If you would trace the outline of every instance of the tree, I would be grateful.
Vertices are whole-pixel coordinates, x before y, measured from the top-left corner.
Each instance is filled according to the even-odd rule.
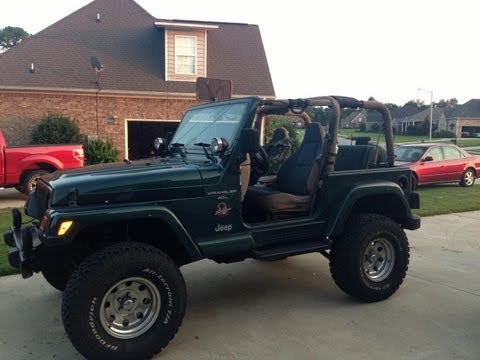
[[[425,109],[429,106],[425,105],[424,101],[417,99],[413,100],[411,100],[404,104],[403,107],[407,107],[410,106],[415,107],[420,111]]]
[[[22,28],[8,26],[0,30],[0,50],[7,50],[12,48],[23,40],[29,37],[31,35]]]
[[[456,98],[453,98],[449,99],[441,99],[436,105],[437,107],[442,108],[453,108],[457,106],[458,105],[458,101]]]
[[[397,105],[393,103],[385,103],[385,105],[390,111],[391,112],[397,111],[400,107]]]

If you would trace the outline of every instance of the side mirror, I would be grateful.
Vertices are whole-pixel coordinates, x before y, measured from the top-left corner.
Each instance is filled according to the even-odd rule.
[[[425,162],[433,161],[433,157],[431,156],[427,156],[422,160]]]
[[[255,153],[259,151],[260,147],[259,134],[257,129],[253,128],[246,128],[241,131],[239,142],[241,153]]]

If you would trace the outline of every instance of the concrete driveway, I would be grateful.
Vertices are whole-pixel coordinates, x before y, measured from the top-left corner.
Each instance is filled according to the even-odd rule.
[[[480,211],[424,218],[421,230],[408,233],[411,245],[411,264],[406,280],[398,292],[388,300],[379,303],[367,304],[356,301],[339,290],[330,277],[327,260],[320,255],[311,254],[268,263],[250,260],[230,265],[220,265],[205,260],[182,268],[187,284],[189,296],[186,316],[177,336],[157,358],[167,360],[196,359],[200,360],[255,359],[329,359],[423,359],[442,360],[459,359],[478,360],[480,356]],[[61,294],[52,288],[38,274],[27,280],[14,276],[0,278],[0,315],[3,323],[0,329],[0,358],[5,359],[80,359],[64,333],[60,315]]]
[[[13,188],[9,188],[5,189],[0,189],[0,208],[4,208],[13,207],[23,208],[27,196]]]

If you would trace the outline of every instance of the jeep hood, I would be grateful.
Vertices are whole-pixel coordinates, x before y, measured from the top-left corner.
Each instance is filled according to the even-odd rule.
[[[398,161],[396,159],[394,164],[397,166],[409,166],[415,163],[416,162],[412,162]]]
[[[56,172],[50,175],[45,176],[42,180],[48,184],[52,190],[51,199],[51,205],[64,206],[74,202],[79,206],[86,205],[117,203],[144,202],[202,196],[203,188],[201,176],[198,169],[199,164],[192,163],[188,164],[180,160],[161,160],[151,161],[142,160],[129,163],[122,162],[89,166],[77,169]]]

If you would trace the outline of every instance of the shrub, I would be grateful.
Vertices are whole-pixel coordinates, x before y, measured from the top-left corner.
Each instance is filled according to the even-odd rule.
[[[432,137],[437,138],[454,138],[456,137],[455,133],[451,131],[442,130],[440,131],[434,132],[432,133]]]
[[[32,133],[32,144],[62,144],[81,143],[81,139],[82,137],[78,125],[67,117],[59,114],[49,114],[40,119],[40,121],[34,129]]]
[[[382,131],[382,127],[381,124],[377,123],[373,123],[370,130],[373,132],[380,132]]]
[[[120,151],[116,149],[113,143],[109,138],[105,141],[99,139],[95,139],[91,140],[85,150],[86,158],[86,164],[89,165],[104,163],[116,162]]]

